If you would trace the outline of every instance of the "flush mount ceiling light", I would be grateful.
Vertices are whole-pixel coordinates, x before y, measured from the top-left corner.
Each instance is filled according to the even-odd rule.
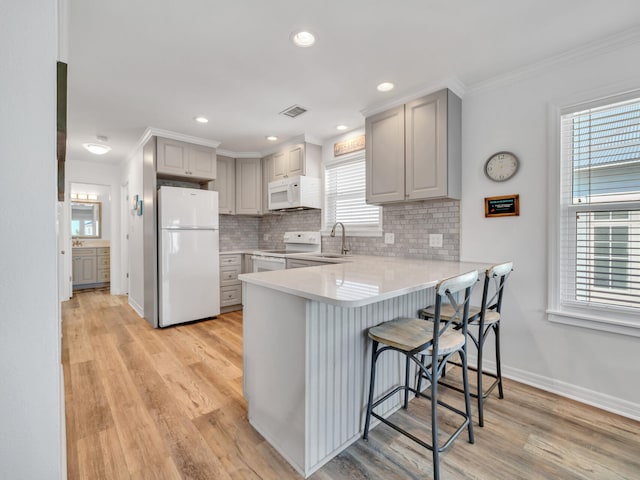
[[[315,36],[311,32],[305,31],[298,31],[300,32],[295,32],[291,35],[291,39],[293,43],[297,46],[304,48],[312,46],[315,42]]]
[[[380,83],[377,87],[377,90],[381,92],[386,92],[391,90],[394,88],[394,84],[390,82],[382,82],[384,83]]]
[[[345,130],[348,128],[346,125],[340,125],[336,126],[336,129],[340,131],[344,131]]]
[[[83,147],[93,154],[98,155],[102,155],[107,153],[111,150],[110,146],[106,145],[107,140],[108,142],[108,137],[99,135],[95,138],[101,143],[83,143]]]
[[[205,124],[209,122],[209,121],[206,117],[202,116],[197,116],[193,118],[193,120],[199,123]]]
[[[276,136],[268,136],[265,138],[269,141],[277,141],[278,139],[278,137]]]
[[[84,143],[83,145],[85,149],[86,149],[91,153],[97,155],[102,155],[108,153],[111,149],[112,148],[106,145],[94,143]]]

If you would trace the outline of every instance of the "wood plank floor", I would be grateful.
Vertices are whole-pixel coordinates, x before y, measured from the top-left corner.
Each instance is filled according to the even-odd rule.
[[[246,402],[242,396],[242,315],[238,312],[222,315],[214,320],[160,330],[154,330],[126,304],[126,297],[115,297],[101,290],[75,293],[73,299],[63,304],[63,364],[65,377],[68,471],[69,479],[297,479],[301,478],[248,423]],[[476,427],[476,443],[470,445],[463,434],[440,459],[443,479],[603,479],[640,479],[640,423],[514,382],[505,381],[505,400],[491,399],[485,403],[485,428]],[[432,479],[431,454],[384,425],[371,431],[369,443],[360,440],[313,475],[311,479]],[[428,412],[427,405],[413,400],[408,411],[394,414],[409,427]]]

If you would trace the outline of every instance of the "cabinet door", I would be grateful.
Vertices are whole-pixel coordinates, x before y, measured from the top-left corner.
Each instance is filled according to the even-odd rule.
[[[303,144],[292,147],[288,152],[288,162],[286,175],[288,176],[305,175],[305,148]]]
[[[182,176],[188,175],[188,161],[187,144],[173,140],[158,137],[157,142],[157,163],[156,172]]]
[[[72,261],[73,271],[73,285],[79,285],[96,283],[97,268],[96,261],[96,256],[78,256],[74,256]]]
[[[404,105],[369,117],[365,120],[366,138],[366,202],[375,204],[405,200],[404,130]]]
[[[199,179],[210,180],[214,180],[216,177],[216,159],[215,150],[209,147],[193,145],[188,148],[188,175]]]
[[[276,180],[284,178],[286,176],[288,169],[288,152],[279,152],[272,155],[271,159],[272,167],[272,180]]]
[[[213,183],[213,189],[219,193],[219,214],[235,214],[235,162],[233,158],[225,157],[217,157],[217,164],[216,179]]]
[[[405,105],[405,151],[406,173],[406,198],[413,200],[443,197],[447,196],[447,89],[415,100]]]
[[[256,215],[262,213],[262,168],[260,159],[248,159],[242,158],[236,160],[236,214],[243,214]]]
[[[265,214],[269,212],[268,207],[268,185],[271,180],[271,176],[270,174],[272,167],[272,156],[267,156],[262,159],[262,212]]]

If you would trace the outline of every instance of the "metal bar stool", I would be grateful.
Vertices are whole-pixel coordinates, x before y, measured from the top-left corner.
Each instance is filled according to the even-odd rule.
[[[439,454],[447,449],[465,428],[468,430],[469,443],[474,443],[473,424],[471,417],[471,404],[467,372],[466,333],[470,294],[478,278],[477,270],[444,280],[437,284],[436,289],[435,322],[428,322],[418,318],[401,318],[383,323],[368,330],[368,335],[373,341],[371,373],[367,410],[363,439],[367,440],[372,416],[383,422],[422,446],[432,451],[433,459],[434,479],[439,479]],[[432,434],[431,443],[426,442],[373,411],[375,407],[400,391],[404,391],[403,409],[407,409],[409,392],[431,400]],[[381,354],[388,351],[400,352],[406,359],[404,384],[396,387],[374,402],[373,400],[376,372],[376,363]],[[457,353],[461,360],[465,397],[465,408],[464,412],[438,399],[438,382],[447,361]],[[438,404],[461,416],[463,421],[451,436],[440,446],[438,439]],[[416,365],[420,373],[431,382],[430,395],[424,394],[409,385],[410,369],[411,361]],[[461,323],[462,332],[455,331],[453,320],[443,320],[440,313],[443,298],[449,300]],[[456,304],[456,295],[464,290],[464,300]],[[431,358],[427,364],[424,360],[425,354]]]
[[[497,386],[500,399],[504,398],[501,370],[500,341],[500,331],[501,309],[505,283],[513,269],[512,261],[494,265],[485,271],[485,275],[481,306],[470,306],[467,335],[472,339],[477,351],[477,367],[470,366],[467,368],[477,373],[477,392],[471,392],[471,396],[478,399],[478,419],[480,428],[484,425],[484,401]],[[484,371],[483,367],[484,347],[485,342],[490,332],[494,333],[495,347],[496,373]],[[463,328],[462,323],[454,318],[452,305],[442,305],[440,312],[440,318],[446,320],[453,320],[455,329]],[[420,310],[420,317],[428,319],[435,318],[435,305]],[[487,389],[483,389],[483,375],[494,379]],[[440,384],[463,393],[463,389],[441,380]],[[459,362],[449,362],[454,365],[461,366]],[[473,330],[477,327],[477,333]]]

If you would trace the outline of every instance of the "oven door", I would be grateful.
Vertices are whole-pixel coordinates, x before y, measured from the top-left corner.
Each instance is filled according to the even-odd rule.
[[[254,273],[266,271],[280,270],[284,270],[286,266],[286,262],[285,258],[281,257],[277,257],[261,256],[255,255],[251,257],[252,261],[252,270]]]

